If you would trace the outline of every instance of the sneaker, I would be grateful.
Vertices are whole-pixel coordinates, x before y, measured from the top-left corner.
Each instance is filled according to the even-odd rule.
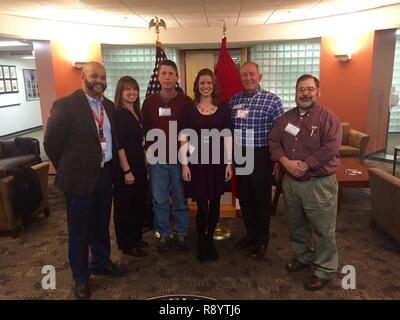
[[[187,251],[189,248],[186,236],[184,235],[178,235],[176,239],[176,249],[180,251]]]
[[[169,237],[163,237],[162,239],[161,237],[157,246],[157,251],[160,252],[167,252],[169,250],[170,242]]]

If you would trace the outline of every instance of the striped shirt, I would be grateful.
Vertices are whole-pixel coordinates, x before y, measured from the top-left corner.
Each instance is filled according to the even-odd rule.
[[[284,111],[281,99],[276,95],[263,89],[259,86],[255,91],[249,93],[244,91],[232,97],[229,104],[232,122],[234,126],[234,138],[235,144],[244,146],[255,147],[268,146],[267,137],[277,119]]]

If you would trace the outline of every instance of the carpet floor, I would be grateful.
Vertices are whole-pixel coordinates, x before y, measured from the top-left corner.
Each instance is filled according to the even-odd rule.
[[[94,299],[144,299],[165,295],[200,295],[218,299],[266,300],[281,299],[400,299],[400,245],[384,234],[379,228],[373,229],[369,228],[369,217],[371,212],[370,195],[369,189],[345,189],[342,200],[342,207],[337,220],[337,244],[339,252],[339,268],[332,281],[324,290],[317,292],[308,292],[303,289],[303,282],[309,275],[306,271],[292,274],[286,272],[284,266],[293,257],[288,238],[288,232],[282,198],[279,204],[277,215],[272,217],[270,243],[265,259],[261,261],[251,260],[246,251],[234,249],[234,243],[244,235],[243,220],[239,218],[222,219],[222,223],[231,229],[232,237],[215,243],[220,257],[216,262],[201,264],[197,262],[195,254],[195,235],[194,216],[191,217],[191,228],[188,236],[191,246],[188,253],[177,252],[174,248],[162,255],[156,251],[157,239],[148,231],[143,238],[150,243],[146,257],[136,258],[124,255],[117,249],[113,224],[109,225],[112,242],[112,260],[125,266],[129,272],[121,278],[112,278],[105,276],[92,276],[90,280]],[[0,237],[0,299],[73,299],[71,272],[69,267],[67,249],[67,229],[64,197],[61,192],[54,188],[50,178],[49,195],[51,214],[48,218],[41,215],[32,219],[28,227],[21,232],[18,238]],[[56,290],[44,290],[41,284],[43,276],[41,268],[46,265],[53,265],[56,271]],[[342,289],[342,268],[347,265],[354,266],[356,273],[356,289]],[[390,164],[368,161],[373,165],[382,167],[390,172]]]

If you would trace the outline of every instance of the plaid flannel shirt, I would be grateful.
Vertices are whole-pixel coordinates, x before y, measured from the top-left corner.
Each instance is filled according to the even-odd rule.
[[[259,86],[256,90],[250,93],[244,92],[239,93],[232,97],[229,104],[232,122],[235,130],[234,137],[235,144],[244,146],[257,147],[262,147],[268,145],[267,136],[277,119],[284,111],[281,99],[276,95],[263,89]],[[248,117],[238,117],[238,109],[248,109]],[[254,134],[251,134],[250,130],[254,130]],[[241,128],[241,132],[237,130]]]

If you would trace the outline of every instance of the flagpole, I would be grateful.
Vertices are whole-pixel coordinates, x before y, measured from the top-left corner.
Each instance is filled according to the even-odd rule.
[[[223,225],[219,222],[218,222],[215,229],[213,237],[216,240],[223,240],[227,239],[231,237],[231,231],[228,227]],[[222,39],[226,38],[226,24],[224,19],[223,22],[224,20],[221,37]]]

